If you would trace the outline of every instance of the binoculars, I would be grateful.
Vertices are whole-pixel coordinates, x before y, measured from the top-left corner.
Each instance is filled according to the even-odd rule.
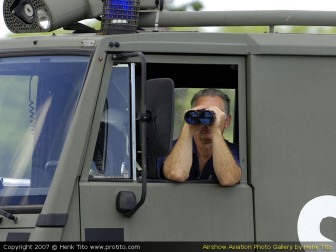
[[[184,118],[185,122],[191,125],[203,124],[204,125],[212,125],[215,120],[216,119],[215,114],[213,111],[207,110],[190,110],[186,112]]]

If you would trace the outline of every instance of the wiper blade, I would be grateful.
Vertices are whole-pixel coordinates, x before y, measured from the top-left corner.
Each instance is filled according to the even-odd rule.
[[[19,218],[10,213],[4,210],[0,209],[0,215],[1,215],[6,218],[12,220],[13,220],[14,223],[17,223],[18,219]]]

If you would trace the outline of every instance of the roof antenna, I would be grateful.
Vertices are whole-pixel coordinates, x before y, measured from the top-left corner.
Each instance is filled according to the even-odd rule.
[[[163,9],[164,5],[164,0],[156,0],[155,3],[157,8],[156,9],[156,15],[155,19],[154,28],[153,32],[158,32],[159,30],[159,21],[160,13]]]
[[[153,32],[158,32],[159,24],[159,22],[160,10],[158,6],[156,13],[156,17],[154,25],[154,29]]]

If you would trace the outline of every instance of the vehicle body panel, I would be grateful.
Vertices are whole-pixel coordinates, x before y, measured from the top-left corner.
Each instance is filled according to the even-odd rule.
[[[30,241],[93,240],[97,238],[90,236],[90,229],[107,229],[107,233],[116,231],[116,236],[109,236],[110,240],[122,238],[126,241],[253,241],[259,242],[279,240],[299,242],[297,224],[300,212],[307,202],[321,195],[335,195],[333,153],[335,140],[334,127],[336,118],[333,99],[336,90],[334,69],[336,65],[336,35],[286,34],[232,34],[159,32],[155,33],[145,33],[105,36],[92,34],[80,35],[60,35],[6,39],[1,41],[0,56],[24,54],[28,51],[39,55],[56,48],[60,54],[63,50],[90,51],[92,56],[85,82],[47,198],[40,212],[33,214],[18,213],[19,224],[3,218],[1,225],[1,240],[6,240],[9,233],[16,229],[29,233]],[[151,64],[162,63],[176,64],[183,62],[176,59],[185,57],[184,64],[237,64],[239,68],[238,94],[239,106],[239,139],[243,175],[241,184],[231,188],[221,187],[217,184],[187,183],[180,184],[164,181],[149,181],[146,202],[133,217],[127,218],[116,211],[116,196],[119,191],[132,191],[140,198],[141,183],[137,182],[89,181],[89,172],[109,81],[113,65],[112,54],[122,52],[143,52]],[[66,223],[60,226],[49,226],[37,225],[39,218],[56,214],[67,215]],[[334,225],[329,222],[323,225],[323,234],[331,239],[335,238]],[[138,58],[125,61],[139,63]],[[115,41],[121,45],[115,47]],[[192,73],[196,76],[204,73]],[[211,86],[211,75],[208,80]]]

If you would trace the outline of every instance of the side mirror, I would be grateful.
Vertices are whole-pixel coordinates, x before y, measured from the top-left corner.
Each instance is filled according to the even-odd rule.
[[[146,103],[147,111],[151,114],[151,119],[146,126],[147,130],[147,157],[157,157],[166,155],[170,151],[171,147],[173,133],[174,117],[174,83],[171,79],[165,78],[159,79],[154,79],[146,81]]]
[[[142,170],[142,189],[140,201],[136,202],[135,194],[129,191],[119,192],[118,196],[116,200],[117,211],[125,215],[130,218],[145,202],[147,191],[147,158],[152,156],[152,158],[165,155],[170,150],[172,137],[173,121],[174,111],[173,107],[174,103],[174,82],[170,79],[158,79],[146,80],[146,60],[144,54],[141,52],[134,52],[132,53],[112,54],[112,60],[123,60],[132,57],[139,57],[141,62],[141,97],[140,112],[137,116],[137,119],[140,123],[141,146]]]

